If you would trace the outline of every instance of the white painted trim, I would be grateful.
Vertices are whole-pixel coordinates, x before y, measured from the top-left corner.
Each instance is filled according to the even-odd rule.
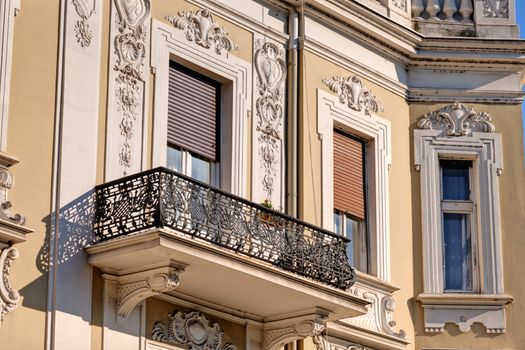
[[[155,71],[155,94],[154,99],[152,163],[154,167],[159,166],[165,166],[166,162],[169,67],[169,60],[173,59],[190,65],[192,69],[206,73],[222,83],[223,109],[221,114],[229,119],[222,119],[223,129],[221,133],[223,140],[231,140],[230,147],[221,147],[221,188],[246,198],[247,188],[246,176],[248,167],[247,154],[247,132],[248,114],[251,107],[252,71],[251,64],[230,54],[218,54],[212,49],[206,49],[186,39],[184,32],[156,20],[152,20],[152,34],[151,65]]]
[[[9,107],[10,85],[11,80],[13,41],[14,29],[14,23],[15,17],[20,8],[20,0],[4,0],[0,2],[0,56],[0,150],[5,152],[7,147],[7,126]]]
[[[341,127],[368,140],[369,182],[368,198],[369,198],[368,212],[371,252],[371,273],[381,279],[390,282],[390,242],[389,219],[389,200],[388,171],[391,164],[391,125],[389,121],[375,115],[366,115],[362,112],[352,110],[340,102],[337,97],[318,89],[317,94],[317,130],[321,139],[322,185],[322,225],[325,229],[333,230],[333,132],[334,126]]]
[[[490,333],[505,332],[505,311],[504,304],[499,306],[489,306],[477,299],[483,299],[483,295],[492,295],[503,296],[504,291],[503,276],[498,176],[502,173],[502,158],[501,137],[500,133],[484,132],[474,132],[466,136],[451,137],[442,135],[442,130],[424,130],[416,129],[414,133],[414,162],[416,170],[420,170],[423,255],[424,293],[418,297],[425,309],[425,327],[428,332],[442,332],[445,322],[455,322],[463,332],[469,331],[471,322],[482,322]],[[478,260],[479,293],[470,293],[478,298],[468,302],[454,294],[443,294],[442,247],[442,229],[441,225],[439,161],[441,157],[453,158],[472,159],[474,177],[472,187],[477,199],[477,232],[472,232],[477,238],[478,244],[477,251],[472,251]],[[493,316],[490,320],[484,317],[478,317],[479,311],[488,312]],[[453,306],[447,305],[446,300],[455,301]],[[441,295],[440,301],[436,301],[436,295]],[[465,320],[459,322],[460,316]],[[494,318],[499,321],[493,323]]]

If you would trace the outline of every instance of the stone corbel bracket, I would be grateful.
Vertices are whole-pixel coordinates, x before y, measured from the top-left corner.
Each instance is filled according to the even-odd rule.
[[[13,247],[7,247],[1,251],[0,256],[0,320],[3,321],[5,314],[6,314],[12,311],[17,307],[19,299],[19,293],[11,286],[9,282],[9,278],[12,261],[16,259],[20,255],[17,249]]]
[[[430,333],[440,333],[445,332],[445,326],[448,322],[456,324],[461,332],[465,333],[470,331],[472,324],[479,323],[485,327],[486,333],[491,334],[504,334],[506,329],[505,314],[505,306],[513,301],[512,296],[506,294],[470,295],[442,295],[420,294],[417,299],[422,305],[425,310],[425,332]]]
[[[319,314],[313,315],[310,319],[300,319],[293,321],[289,321],[285,323],[280,322],[280,324],[268,324],[264,331],[264,350],[275,350],[279,349],[286,344],[292,341],[303,339],[307,337],[319,337],[326,327],[326,320],[327,314],[323,313]]]
[[[11,224],[20,225],[24,225],[26,221],[25,215],[17,214],[11,214],[9,209],[13,206],[9,200],[8,202],[8,190],[11,189],[14,183],[14,179],[8,168],[18,163],[18,159],[17,159],[0,151],[0,219],[7,222]]]
[[[172,262],[167,266],[120,276],[113,276],[111,277],[118,282],[117,314],[121,317],[126,318],[137,305],[144,300],[150,297],[171,291],[178,287],[179,283],[179,276],[184,270],[185,266]]]

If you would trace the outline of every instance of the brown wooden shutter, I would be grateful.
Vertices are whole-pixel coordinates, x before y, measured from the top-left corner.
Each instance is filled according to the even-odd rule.
[[[217,153],[217,121],[219,84],[172,63],[170,67],[168,101],[168,143],[178,146],[200,155],[215,162]]]
[[[360,219],[365,219],[365,203],[364,180],[364,143],[354,139],[334,129],[333,140],[334,194],[334,209],[348,213]]]

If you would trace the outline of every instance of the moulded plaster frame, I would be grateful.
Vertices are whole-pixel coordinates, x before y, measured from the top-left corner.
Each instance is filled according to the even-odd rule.
[[[192,69],[201,69],[211,73],[227,83],[223,85],[227,91],[223,91],[223,109],[221,114],[229,118],[230,126],[229,130],[223,130],[222,134],[227,141],[231,135],[231,148],[227,148],[221,156],[221,164],[225,166],[221,172],[221,182],[224,189],[242,197],[246,197],[247,185],[247,131],[248,115],[251,105],[252,78],[251,73],[251,64],[231,54],[216,54],[214,50],[204,48],[186,39],[184,32],[156,20],[152,20],[152,34],[151,65],[155,72],[155,87],[153,125],[153,140],[152,159],[154,167],[166,165],[168,92],[169,74],[169,65],[170,59],[180,60],[191,65]]]
[[[7,126],[9,106],[9,100],[11,76],[12,57],[13,47],[14,25],[15,18],[20,8],[20,0],[5,0],[0,2],[0,12],[3,16],[0,20],[0,105],[0,150],[5,152],[7,145]]]
[[[428,332],[443,332],[445,321],[456,323],[463,332],[469,331],[472,322],[483,322],[490,333],[500,333],[505,331],[505,304],[511,301],[512,297],[504,294],[499,197],[499,186],[498,177],[502,172],[501,135],[497,133],[481,132],[473,132],[467,136],[452,137],[442,136],[442,130],[427,130],[415,129],[414,134],[414,162],[416,169],[421,172],[421,198],[423,249],[424,293],[419,295],[418,299],[425,309],[425,326]],[[448,157],[473,159],[477,180],[474,189],[479,199],[477,207],[478,233],[478,247],[477,251],[480,286],[480,294],[473,294],[466,296],[458,296],[454,294],[443,294],[443,273],[441,264],[442,258],[439,159],[444,156]],[[487,323],[491,318],[500,320],[496,325]],[[492,316],[488,318],[476,315],[480,312]],[[498,300],[495,305],[489,300]]]
[[[341,104],[338,98],[317,88],[317,131],[321,140],[322,194],[322,226],[326,229],[333,231],[333,132],[334,126],[344,127],[349,131],[370,141],[369,151],[369,189],[368,193],[369,203],[368,213],[371,244],[372,274],[385,281],[390,281],[390,242],[389,219],[389,198],[388,173],[391,162],[391,127],[389,121],[375,115],[368,116],[361,112],[354,111]]]

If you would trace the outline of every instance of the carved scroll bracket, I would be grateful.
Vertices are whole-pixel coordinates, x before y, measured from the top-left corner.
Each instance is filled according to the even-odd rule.
[[[221,329],[219,324],[208,320],[203,314],[197,311],[187,312],[178,311],[169,315],[169,321],[168,326],[161,322],[156,322],[152,331],[152,339],[161,342],[188,346],[190,350],[236,350],[236,346],[229,343],[224,343],[223,338],[224,333]]]
[[[303,339],[307,337],[314,337],[315,340],[326,329],[326,318],[323,316],[317,316],[311,320],[306,320],[290,325],[277,328],[271,328],[264,331],[264,350],[274,350],[279,349],[287,343],[296,340]]]
[[[179,276],[184,270],[184,266],[172,262],[169,266],[131,274],[123,276],[115,277],[119,284],[118,291],[117,312],[120,317],[126,317],[130,314],[134,307],[144,300],[150,297],[171,291],[178,287],[179,283]]]
[[[0,256],[0,320],[3,321],[5,314],[13,311],[17,307],[19,299],[19,294],[10,284],[9,279],[12,262],[20,255],[17,249],[13,247],[7,247],[1,251]]]

